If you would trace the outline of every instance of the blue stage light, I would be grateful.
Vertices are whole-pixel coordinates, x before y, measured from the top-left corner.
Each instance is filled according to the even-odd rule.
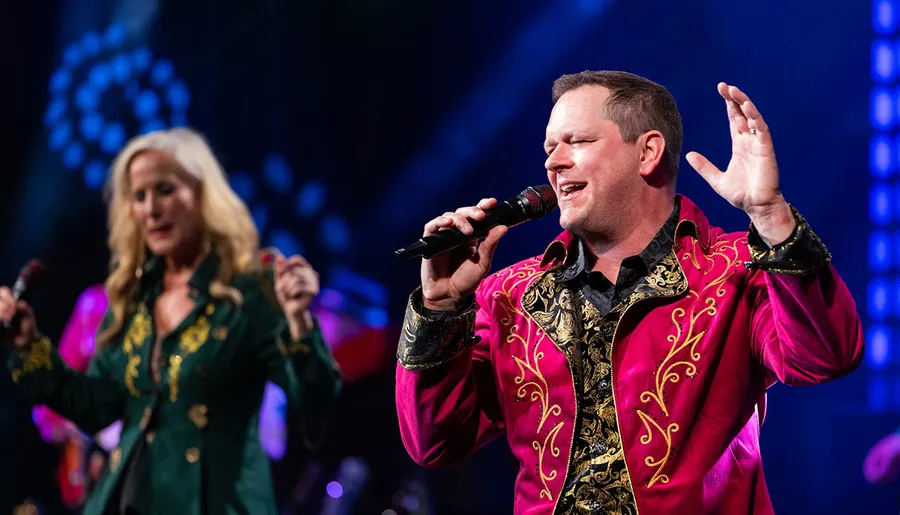
[[[95,142],[99,140],[104,128],[104,121],[101,115],[96,112],[90,112],[82,116],[79,125],[80,132],[83,139],[89,142]]]
[[[266,182],[273,190],[279,193],[290,193],[293,182],[293,171],[290,165],[282,154],[271,154],[265,158],[263,165],[263,175]]]
[[[62,118],[65,114],[67,108],[65,100],[61,98],[54,98],[49,105],[45,113],[44,122],[47,127],[52,127],[62,120]]]
[[[62,155],[62,160],[63,164],[67,169],[74,170],[81,166],[85,157],[84,147],[76,141],[72,141],[65,148]]]
[[[337,253],[345,252],[350,247],[350,231],[345,220],[338,215],[329,215],[323,219],[320,225],[320,238],[324,245],[330,250]]]
[[[895,46],[890,42],[886,40],[878,40],[873,43],[871,51],[871,65],[872,77],[874,81],[883,84],[889,84],[894,78],[896,74],[897,59],[894,52]]]
[[[163,59],[156,62],[153,66],[150,73],[151,75],[151,81],[156,85],[160,87],[172,79],[174,72],[174,67],[170,60]]]
[[[303,185],[297,195],[295,203],[295,209],[297,214],[303,218],[308,218],[319,212],[323,207],[327,193],[327,189],[324,183],[319,180],[313,180]]]
[[[870,269],[881,272],[890,269],[892,259],[891,250],[891,239],[888,234],[882,231],[875,231],[870,234],[869,239],[869,247],[868,252]]]
[[[890,129],[894,123],[894,98],[890,91],[885,88],[877,88],[872,91],[870,98],[870,119],[872,126],[877,129],[884,130]]]
[[[139,119],[147,121],[155,117],[158,113],[160,106],[158,95],[153,90],[144,90],[137,94],[134,104],[135,114]]]
[[[93,190],[99,190],[103,185],[106,179],[107,171],[107,167],[101,162],[97,160],[93,160],[84,167],[84,181],[87,187]]]
[[[100,145],[105,152],[109,154],[114,154],[120,150],[125,143],[126,135],[124,128],[117,122],[112,122],[114,123],[107,124],[103,132]]]
[[[869,159],[872,176],[878,178],[887,178],[893,170],[895,162],[892,151],[894,150],[890,139],[886,135],[880,134],[875,136],[870,140]]]
[[[872,22],[874,31],[880,35],[890,35],[895,31],[897,24],[897,12],[895,0],[875,0],[872,5],[873,9],[872,16]]]
[[[867,290],[867,303],[868,313],[872,320],[884,321],[889,315],[891,310],[891,289],[887,280],[880,278],[876,278],[869,282]]]
[[[867,342],[867,360],[870,366],[875,369],[883,369],[888,365],[891,355],[892,331],[888,326],[879,324],[870,327],[866,338]]]

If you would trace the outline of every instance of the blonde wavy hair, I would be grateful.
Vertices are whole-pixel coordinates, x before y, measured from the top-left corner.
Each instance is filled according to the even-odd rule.
[[[204,137],[190,128],[174,128],[149,133],[133,138],[114,160],[106,187],[109,232],[108,244],[111,254],[110,273],[104,285],[113,320],[97,337],[97,345],[108,344],[123,328],[126,316],[131,311],[140,282],[140,271],[148,259],[146,246],[140,229],[132,216],[129,170],[132,160],[144,151],[159,150],[167,152],[180,164],[181,168],[197,185],[205,228],[205,246],[218,254],[221,263],[216,277],[210,284],[209,291],[213,297],[226,299],[240,306],[243,300],[241,294],[230,285],[235,274],[253,270],[262,266],[258,256],[259,239],[258,232],[246,205],[228,184],[225,173]]]

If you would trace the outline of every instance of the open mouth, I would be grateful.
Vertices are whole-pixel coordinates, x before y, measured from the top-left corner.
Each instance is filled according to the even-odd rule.
[[[575,194],[579,191],[583,190],[586,186],[586,183],[569,183],[560,187],[560,192],[563,197],[568,197]]]
[[[165,224],[158,226],[151,229],[148,232],[150,236],[156,238],[163,237],[169,234],[173,228],[173,224]]]

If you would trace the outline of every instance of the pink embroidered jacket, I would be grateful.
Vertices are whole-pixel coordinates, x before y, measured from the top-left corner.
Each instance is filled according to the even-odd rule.
[[[654,293],[630,300],[613,337],[612,358],[613,395],[626,466],[636,504],[628,513],[655,514],[772,514],[758,446],[767,388],[777,380],[792,386],[816,384],[844,376],[859,366],[865,345],[854,300],[832,265],[826,249],[796,210],[798,228],[787,242],[770,249],[761,244],[748,245],[748,233],[727,233],[710,225],[700,210],[686,198],[679,196],[680,214],[673,251],[646,278]],[[553,241],[543,254],[498,271],[484,280],[477,290],[473,306],[449,317],[425,316],[419,289],[410,298],[398,353],[396,399],[402,439],[411,457],[423,467],[450,467],[504,432],[520,465],[515,487],[515,513],[523,515],[553,514],[567,476],[578,409],[571,364],[564,346],[582,332],[574,292],[554,279],[553,271],[565,263],[574,236],[566,232]],[[751,226],[749,237],[759,239]]]

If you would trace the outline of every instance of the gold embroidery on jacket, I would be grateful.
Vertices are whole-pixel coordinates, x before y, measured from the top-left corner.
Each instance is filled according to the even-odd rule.
[[[128,362],[126,366],[125,374],[125,385],[128,390],[133,396],[138,397],[141,395],[135,386],[134,382],[138,375],[137,369],[141,361],[141,356],[131,355],[128,358]]]
[[[541,411],[536,437],[532,443],[532,447],[537,453],[537,466],[538,474],[543,486],[539,496],[553,502],[554,496],[548,482],[558,479],[559,473],[556,469],[546,470],[544,462],[547,452],[556,459],[562,451],[556,443],[556,438],[565,424],[563,420],[557,421],[546,433],[543,428],[551,416],[558,417],[561,413],[561,406],[551,403],[549,396],[550,387],[540,368],[540,362],[545,355],[540,346],[542,342],[540,324],[537,320],[525,313],[525,300],[514,300],[513,290],[535,279],[541,272],[539,258],[534,258],[518,269],[508,268],[497,273],[497,277],[502,280],[501,288],[492,294],[498,308],[503,310],[499,313],[501,324],[509,330],[506,343],[516,345],[521,345],[523,350],[522,356],[512,356],[519,370],[519,374],[514,380],[517,387],[516,397],[520,400],[528,399],[532,402],[539,402]],[[539,327],[536,331],[539,339],[532,348],[527,337],[533,328],[532,323],[537,323]],[[559,318],[558,323],[570,328],[574,318],[564,321]],[[517,316],[527,324],[523,328],[514,322]],[[541,296],[533,296],[535,300]]]
[[[169,369],[168,373],[170,384],[169,392],[170,402],[176,402],[179,389],[179,384],[178,379],[180,372],[182,357],[178,355],[172,355],[169,360]]]
[[[418,290],[411,295],[407,305],[396,355],[400,365],[409,370],[422,370],[434,367],[450,361],[477,341],[473,338],[476,315],[476,309],[466,310],[458,316],[446,319],[436,320],[421,314],[417,311],[416,304],[422,302],[414,300],[416,296],[421,295]]]
[[[658,421],[644,410],[636,410],[647,433],[640,437],[641,444],[647,445],[653,442],[655,434],[664,440],[666,451],[660,458],[649,455],[643,461],[654,471],[647,486],[651,487],[658,483],[667,484],[671,478],[663,471],[672,454],[673,436],[680,428],[678,423],[670,420],[669,408],[665,392],[667,384],[678,384],[684,377],[693,378],[698,372],[697,364],[702,356],[697,347],[708,331],[696,329],[701,316],[714,317],[717,312],[717,300],[726,295],[725,282],[741,266],[738,247],[746,244],[746,239],[738,239],[730,242],[725,240],[713,244],[707,256],[697,247],[698,241],[691,239],[692,248],[683,254],[683,259],[690,262],[699,271],[708,274],[717,266],[717,257],[724,265],[721,272],[698,292],[691,289],[688,295],[694,299],[688,310],[679,307],[672,311],[671,319],[675,329],[666,339],[672,346],[654,374],[654,389],[642,392],[639,398],[642,403],[654,403],[662,412],[666,420]],[[702,265],[697,256],[703,259]]]
[[[179,348],[188,354],[192,354],[196,352],[204,345],[208,338],[210,330],[210,324],[205,315],[199,315],[192,325],[186,328],[179,337]]]
[[[123,349],[128,360],[124,375],[124,380],[126,388],[133,396],[139,397],[140,393],[134,384],[138,376],[138,368],[141,362],[141,357],[134,353],[141,348],[149,337],[152,331],[152,323],[149,311],[144,303],[139,303],[136,308],[128,329],[124,337],[123,344]]]
[[[47,337],[41,337],[39,340],[32,343],[28,353],[23,362],[21,369],[15,369],[12,373],[12,380],[17,384],[22,376],[29,374],[41,369],[52,370],[51,343]]]
[[[179,348],[181,351],[181,355],[174,355],[170,357],[169,364],[169,394],[170,402],[176,402],[179,390],[179,380],[182,361],[192,354],[196,353],[207,341],[210,333],[211,327],[207,315],[211,315],[215,309],[213,304],[208,304],[204,310],[204,314],[198,315],[194,322],[179,335]]]
[[[140,303],[137,307],[128,330],[124,338],[123,349],[127,354],[132,354],[136,349],[140,348],[149,337],[152,330],[152,323],[146,304]]]
[[[575,358],[571,363],[578,376],[584,404],[577,412],[580,430],[575,434],[569,475],[558,508],[564,508],[558,513],[595,513],[600,512],[618,515],[633,515],[638,513],[630,471],[627,465],[618,416],[616,398],[613,386],[612,355],[617,328],[626,312],[634,305],[647,299],[678,296],[686,291],[687,284],[675,254],[670,250],[636,287],[629,297],[615,307],[604,317],[591,302],[581,296],[583,334],[580,342],[573,342],[566,354]]]

